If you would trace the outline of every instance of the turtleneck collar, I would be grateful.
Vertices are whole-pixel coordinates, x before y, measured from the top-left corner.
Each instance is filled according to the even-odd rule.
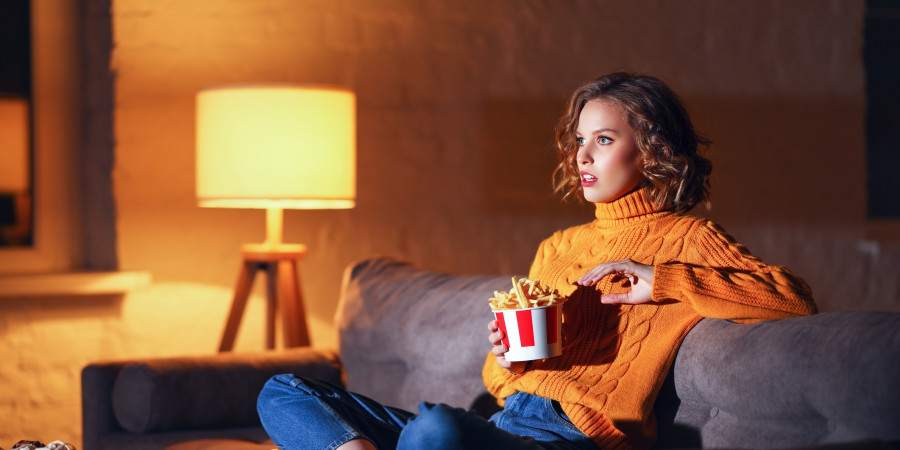
[[[647,197],[645,193],[645,189],[637,189],[609,203],[595,203],[595,211],[596,223],[603,227],[612,227],[629,225],[657,217],[657,216],[667,212],[663,209],[655,206]]]

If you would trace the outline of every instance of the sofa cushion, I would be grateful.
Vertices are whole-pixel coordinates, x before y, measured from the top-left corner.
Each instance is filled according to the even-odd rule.
[[[194,358],[186,357],[159,359],[129,364],[119,374],[113,386],[112,399],[114,414],[121,427],[129,432],[142,433],[170,430],[237,427],[259,425],[256,409],[256,399],[263,385],[271,376],[281,373],[296,373],[340,383],[340,371],[335,353],[305,348],[280,352],[271,352],[262,357],[257,354],[226,354],[216,358]]]
[[[487,325],[492,317],[487,301],[495,290],[509,290],[511,276],[476,276],[450,275],[422,270],[405,263],[382,258],[366,260],[351,266],[345,274],[344,287],[337,315],[341,359],[345,369],[348,389],[373,398],[387,405],[414,411],[419,401],[441,402],[467,409],[485,389],[480,375],[484,360],[490,350]]]
[[[690,332],[681,346],[674,367],[674,382],[681,404],[675,422],[698,430],[704,446],[768,448],[857,441],[874,438],[890,441],[900,440],[900,416],[897,412],[900,394],[900,314],[872,312],[840,312],[740,325],[721,320],[704,319]]]

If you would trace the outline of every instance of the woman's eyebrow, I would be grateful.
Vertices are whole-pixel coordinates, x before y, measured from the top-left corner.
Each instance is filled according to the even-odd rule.
[[[618,131],[614,129],[610,128],[602,128],[589,133],[592,135],[596,135],[609,132],[613,133],[618,134]],[[577,135],[581,135],[580,131],[576,130],[575,133]]]

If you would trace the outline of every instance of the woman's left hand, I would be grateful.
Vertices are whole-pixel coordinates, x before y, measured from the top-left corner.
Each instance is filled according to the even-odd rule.
[[[626,259],[618,261],[600,264],[583,275],[576,283],[582,286],[594,285],[606,276],[613,275],[613,282],[626,279],[631,288],[631,292],[621,293],[612,293],[602,294],[600,299],[602,303],[611,304],[623,303],[628,304],[638,304],[651,302],[652,296],[655,268],[652,266],[638,263],[630,259]]]

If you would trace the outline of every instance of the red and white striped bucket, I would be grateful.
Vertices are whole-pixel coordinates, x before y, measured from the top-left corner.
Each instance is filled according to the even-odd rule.
[[[524,309],[506,310],[493,310],[499,327],[506,334],[503,343],[510,349],[505,355],[506,361],[526,361],[547,358],[560,355],[562,351],[561,338],[561,303],[548,306]]]

